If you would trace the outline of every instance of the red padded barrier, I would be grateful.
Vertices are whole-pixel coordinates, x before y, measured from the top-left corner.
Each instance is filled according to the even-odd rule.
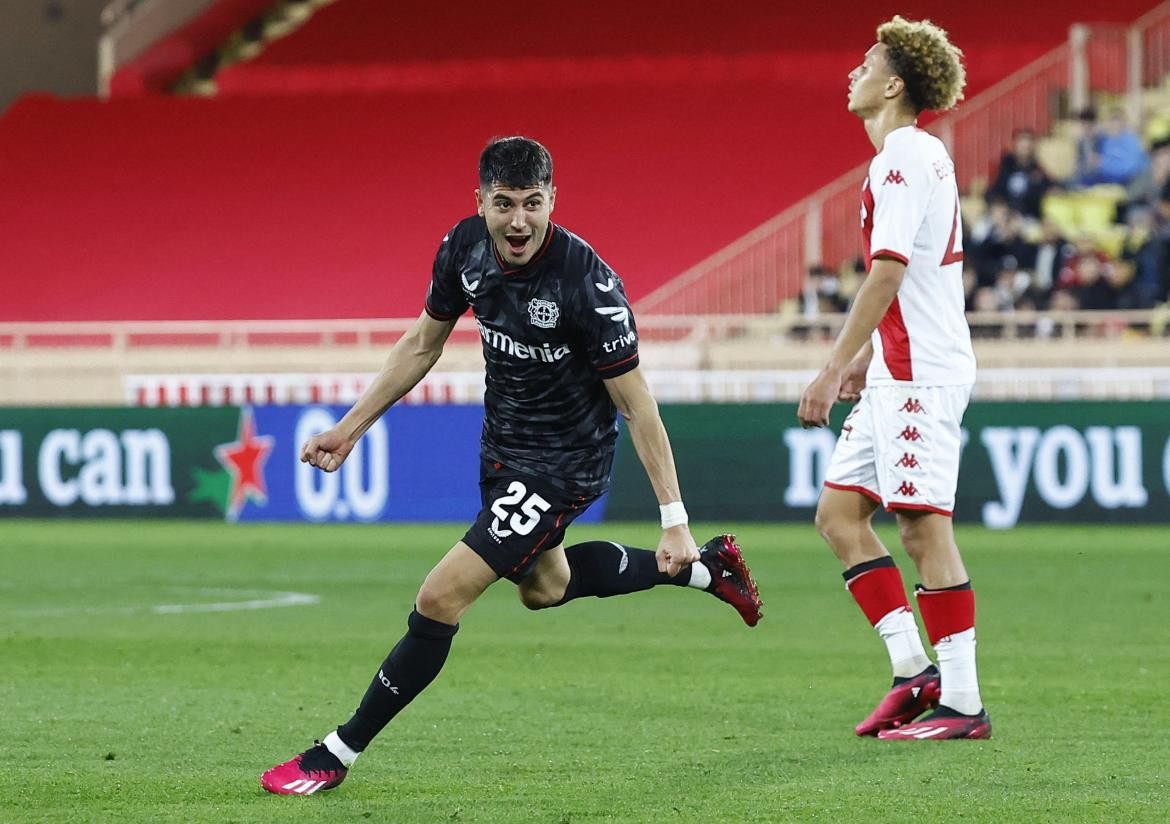
[[[545,140],[557,159],[558,220],[587,238],[625,278],[634,300],[867,157],[872,152],[856,120],[844,111],[846,75],[869,44],[873,25],[840,0],[817,4],[816,19],[786,4],[723,7],[731,36],[719,29],[715,11],[653,18],[638,5],[596,0],[587,18],[564,17],[559,3],[540,7],[557,25],[577,24],[581,36],[555,42],[543,19],[525,18],[525,48],[506,52],[495,46],[507,25],[496,9],[461,1],[412,9],[388,44],[376,26],[353,27],[342,14],[357,14],[376,0],[338,0],[254,65],[268,73],[275,64],[328,64],[337,57],[325,48],[349,25],[357,55],[391,44],[402,61],[497,60],[504,70],[492,85],[457,84],[449,91],[254,97],[249,94],[204,100],[150,97],[112,101],[25,99],[0,118],[0,320],[315,318],[412,315],[421,310],[432,254],[441,235],[472,208],[475,159],[487,136],[521,131]],[[937,14],[969,52],[973,92],[999,78],[987,66],[998,65],[1004,72],[1064,40],[1067,22],[1083,15],[1046,0],[1026,4],[909,4],[905,14],[944,9]],[[651,52],[649,66],[674,65],[679,76],[627,85],[596,78],[592,85],[571,64],[554,62],[577,54],[584,66],[598,54],[628,55],[639,46]],[[707,63],[661,59],[696,46],[696,38],[724,53]],[[1153,4],[1116,0],[1108,14],[1134,16]],[[560,80],[531,71],[550,64],[570,66]],[[753,51],[775,42],[787,50],[763,58]],[[756,56],[731,53],[738,43]],[[422,32],[436,28],[443,33],[426,39]]]

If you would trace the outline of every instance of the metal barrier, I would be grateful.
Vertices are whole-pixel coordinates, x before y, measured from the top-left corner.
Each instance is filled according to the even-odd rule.
[[[102,350],[118,353],[149,350],[226,351],[330,348],[345,349],[389,347],[416,322],[413,318],[370,319],[217,321],[96,321],[49,323],[0,322],[0,357],[5,352],[87,350]],[[1144,337],[1164,337],[1170,330],[1170,307],[1151,310],[1079,311],[1027,311],[967,313],[973,337],[1009,340]],[[716,341],[748,337],[792,341],[819,340],[821,335],[835,335],[844,321],[845,314],[799,315],[746,315],[730,312],[701,314],[638,314],[637,325],[641,341],[659,343]],[[471,315],[459,318],[448,342],[455,344],[478,343],[480,334]]]

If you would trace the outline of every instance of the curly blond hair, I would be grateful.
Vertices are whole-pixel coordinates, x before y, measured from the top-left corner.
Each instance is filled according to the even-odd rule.
[[[949,41],[947,32],[928,20],[910,21],[899,15],[877,27],[877,40],[886,47],[886,57],[890,67],[904,82],[907,96],[916,111],[929,110],[940,111],[952,108],[963,98],[963,89],[966,83],[966,72],[962,62],[963,52]]]

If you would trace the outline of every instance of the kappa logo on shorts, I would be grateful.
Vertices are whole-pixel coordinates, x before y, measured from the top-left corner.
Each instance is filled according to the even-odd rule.
[[[902,432],[896,437],[899,439],[915,442],[922,440],[922,437],[916,427],[906,426]]]
[[[895,494],[904,496],[913,497],[917,496],[919,494],[914,484],[907,481],[903,481],[899,488],[895,490]]]
[[[919,468],[920,464],[915,455],[904,452],[902,458],[894,465],[909,468]]]
[[[535,298],[529,301],[528,307],[531,324],[541,328],[551,329],[555,327],[559,320],[560,313],[558,305],[551,301]]]
[[[914,414],[924,413],[925,412],[924,408],[916,398],[908,398],[903,406],[898,411]]]

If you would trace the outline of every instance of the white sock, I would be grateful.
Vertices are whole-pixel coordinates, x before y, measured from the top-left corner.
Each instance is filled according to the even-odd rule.
[[[339,759],[346,768],[351,767],[361,753],[351,749],[341,740],[335,730],[326,735],[322,742],[327,749]]]
[[[913,613],[907,607],[899,607],[885,615],[875,624],[875,628],[886,645],[895,678],[907,678],[918,674],[928,667],[931,663],[926,654]]]
[[[965,714],[977,714],[983,707],[978,684],[975,653],[976,643],[975,629],[971,628],[942,639],[934,646],[938,659],[941,676],[941,689],[940,704]]]
[[[710,570],[705,564],[700,561],[696,561],[690,565],[691,575],[687,586],[705,590],[710,585],[712,580]]]

